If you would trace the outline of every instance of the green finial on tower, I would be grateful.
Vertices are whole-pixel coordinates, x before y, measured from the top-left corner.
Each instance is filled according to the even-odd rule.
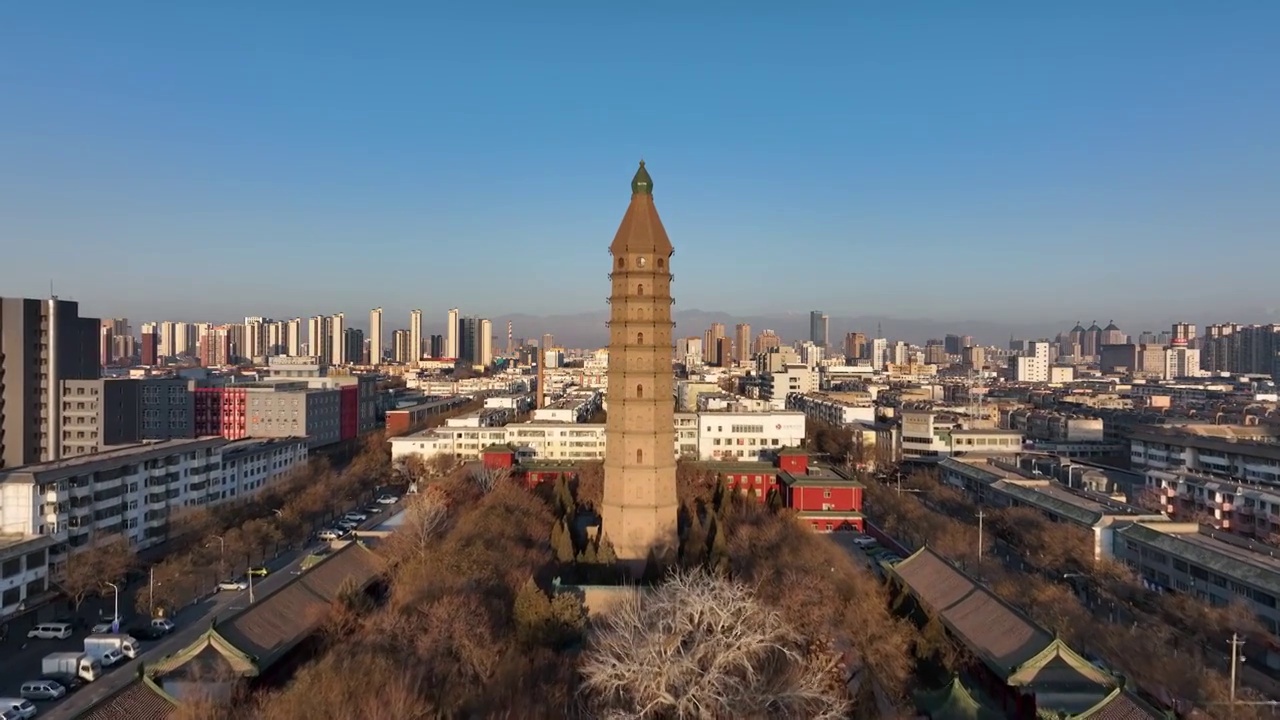
[[[639,164],[639,168],[633,179],[631,184],[633,195],[638,194],[643,194],[652,195],[653,182],[645,167],[645,163],[642,158]]]

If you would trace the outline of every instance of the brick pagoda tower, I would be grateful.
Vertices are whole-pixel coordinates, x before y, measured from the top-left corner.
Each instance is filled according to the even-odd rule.
[[[674,251],[655,208],[651,179],[642,160],[632,182],[631,201],[609,250],[612,257],[610,332],[608,374],[605,473],[602,518],[604,535],[612,542],[618,560],[637,578],[642,573],[651,554],[660,557],[677,549],[677,507],[672,356],[673,352],[671,279],[668,262]]]

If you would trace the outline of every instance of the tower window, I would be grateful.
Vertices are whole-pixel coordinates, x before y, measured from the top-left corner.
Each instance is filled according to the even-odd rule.
[[[642,333],[638,333],[637,336],[637,340],[636,344],[639,345],[643,345],[644,343],[644,334]]]
[[[638,296],[644,296],[645,294],[645,289],[643,284],[639,284],[638,286],[637,293]]]
[[[644,308],[636,308],[636,318],[643,320],[644,318],[644,312],[645,314]]]
[[[643,449],[636,449],[636,463],[643,463]]]
[[[636,388],[636,394],[637,398],[643,399],[644,395],[643,384],[638,384]]]
[[[657,268],[660,269],[660,270],[664,268],[665,264],[665,260],[662,258],[658,258],[657,261]]]
[[[619,257],[617,260],[617,267],[620,269],[625,268],[626,263],[625,258]]]

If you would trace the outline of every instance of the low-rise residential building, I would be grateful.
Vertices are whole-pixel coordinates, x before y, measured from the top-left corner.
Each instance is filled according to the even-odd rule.
[[[1094,538],[1094,556],[1100,558],[1109,557],[1113,545],[1112,536],[1117,528],[1137,522],[1167,522],[1168,518],[1161,513],[1148,511],[1104,495],[1071,488],[1042,475],[1022,471],[1015,465],[993,459],[983,460],[948,458],[939,463],[942,482],[962,490],[978,505],[997,508],[1027,507],[1035,510],[1054,522],[1071,524],[1088,531]]]
[[[1196,523],[1166,523],[1133,524],[1117,529],[1114,538],[1113,554],[1139,574],[1148,587],[1160,591],[1184,593],[1216,606],[1223,606],[1236,601],[1244,602],[1259,618],[1273,635],[1280,633],[1280,611],[1277,607],[1280,590],[1280,549],[1228,534],[1206,530]],[[1264,660],[1270,668],[1280,668],[1280,652],[1269,646]]]

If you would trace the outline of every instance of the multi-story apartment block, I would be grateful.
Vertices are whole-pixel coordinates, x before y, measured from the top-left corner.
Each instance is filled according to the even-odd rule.
[[[1183,471],[1235,480],[1246,483],[1280,487],[1280,447],[1276,429],[1268,426],[1235,426],[1213,425],[1157,426],[1141,425],[1132,429],[1129,437],[1131,466],[1135,471],[1158,470]]]
[[[194,418],[195,413],[194,396],[190,381],[182,378],[157,378],[136,379],[140,387],[141,426],[140,435],[141,440],[161,440],[191,438],[196,436]],[[131,382],[120,380],[111,380],[107,382]]]
[[[876,446],[883,455],[881,460],[932,463],[953,455],[1014,457],[1021,449],[1023,442],[1022,432],[993,429],[967,429],[961,426],[958,418],[951,418],[924,411],[902,411],[900,415],[900,424],[887,423],[877,426]]]
[[[1014,379],[1018,382],[1045,383],[1049,382],[1050,350],[1050,343],[1046,341],[1035,341],[1028,344],[1027,354],[1016,358]]]
[[[129,379],[98,379],[94,380],[63,380],[61,457],[68,457],[96,453],[109,446],[138,443],[142,438],[141,381]]]
[[[781,370],[769,372],[766,379],[766,384],[762,389],[762,394],[765,399],[774,400],[781,406],[790,394],[808,394],[817,392],[819,375],[814,369],[802,363],[785,365]]]
[[[222,477],[219,486],[219,501],[241,499],[259,492],[269,485],[272,481],[304,464],[308,458],[308,441],[304,438],[281,438],[267,439],[252,438],[238,441],[230,441],[222,447]]]
[[[16,535],[0,535],[0,619],[20,611],[24,605],[29,606],[50,589],[49,562],[50,552],[56,542],[53,537],[35,537]]]
[[[101,374],[98,343],[100,323],[97,318],[80,318],[78,303],[54,298],[47,300],[0,298],[0,468],[58,459],[62,449],[62,404],[63,382],[67,380],[96,380]]]
[[[220,437],[165,441],[118,447],[94,454],[0,471],[0,535],[53,539],[51,565],[55,575],[65,562],[65,553],[91,547],[113,537],[123,536],[138,550],[165,541],[169,520],[180,511],[234,500],[259,489],[306,459],[306,449],[301,438],[267,444],[256,440],[239,446]],[[236,479],[230,482],[223,474],[224,466],[233,469]]]
[[[847,394],[858,398],[846,398],[843,393],[820,393],[814,394],[792,393],[786,397],[786,409],[799,411],[812,420],[838,426],[845,426],[853,424],[875,422],[875,406],[868,396],[865,400],[861,395],[854,393]]]

